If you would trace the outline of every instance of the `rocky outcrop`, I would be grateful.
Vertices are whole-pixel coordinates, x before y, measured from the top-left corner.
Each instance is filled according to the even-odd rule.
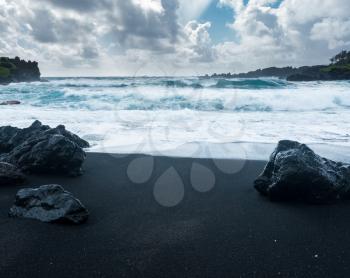
[[[297,68],[289,67],[284,67],[280,68],[276,67],[268,67],[270,68],[259,69],[254,71],[250,71],[246,73],[230,74],[232,73],[214,74],[210,77],[215,78],[255,78],[274,77],[286,79],[289,76],[293,74],[297,73],[298,69]],[[209,78],[208,74],[206,77]]]
[[[332,65],[328,66],[321,66],[305,67],[301,67],[297,73],[289,76],[287,78],[288,81],[321,81],[350,80],[350,66],[344,65]]]
[[[10,101],[5,101],[0,103],[0,105],[18,105],[22,103],[20,101],[12,100],[8,100]]]
[[[27,61],[21,60],[18,56],[12,59],[7,57],[0,57],[0,84],[8,84],[14,82],[25,82],[40,81],[40,71],[37,62],[33,61]]]
[[[43,222],[64,222],[76,224],[81,224],[87,220],[89,213],[82,203],[69,192],[65,191],[62,186],[52,184],[50,185],[45,185],[35,188],[22,189],[17,193],[14,205],[10,208],[9,216],[14,217],[20,217],[40,220]]]
[[[293,141],[285,141],[280,141],[271,156],[270,159],[262,173],[255,181],[255,188],[263,195],[268,197],[273,201],[300,200],[311,203],[330,203],[340,199],[350,199],[350,165],[334,161],[321,157],[313,152],[310,148],[303,144]]]
[[[305,66],[299,67],[271,67],[248,72],[246,73],[233,74],[229,73],[206,75],[205,78],[253,78],[276,77],[283,79],[287,79],[287,81],[321,81],[344,80],[350,80],[350,52],[343,51],[331,59],[332,64],[328,65]]]
[[[214,78],[261,78],[276,77],[282,79],[287,79],[287,81],[321,81],[342,80],[346,80],[350,79],[350,68],[342,66],[336,66],[318,65],[316,66],[305,66],[297,68],[290,67],[286,67],[280,68],[274,67],[256,70],[245,73],[233,74],[215,74],[210,77]]]
[[[0,162],[0,186],[14,186],[19,185],[25,182],[26,179],[24,175],[19,169],[19,168],[13,165],[8,163]]]
[[[0,161],[10,163],[15,165],[25,172],[36,173],[45,173],[66,174],[74,176],[81,174],[81,168],[86,156],[83,148],[89,147],[89,143],[80,138],[76,135],[68,131],[61,125],[55,128],[50,128],[49,126],[43,125],[39,121],[35,121],[30,127],[22,129],[10,126],[0,127]]]

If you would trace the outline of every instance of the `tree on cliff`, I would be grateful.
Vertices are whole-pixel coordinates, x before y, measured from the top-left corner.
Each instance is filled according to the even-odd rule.
[[[332,63],[333,64],[346,64],[350,63],[350,51],[348,52],[344,50],[342,51],[330,59],[330,60]]]

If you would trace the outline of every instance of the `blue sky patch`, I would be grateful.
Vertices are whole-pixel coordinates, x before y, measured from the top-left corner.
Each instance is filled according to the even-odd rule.
[[[211,2],[211,3],[203,14],[200,16],[199,21],[202,22],[207,22],[207,21],[211,22],[211,27],[209,31],[211,38],[214,44],[221,43],[227,41],[235,41],[236,39],[234,31],[227,26],[227,24],[231,24],[234,19],[234,13],[232,8],[218,5],[219,1],[215,0]],[[279,0],[269,6],[273,8],[278,8],[284,0]],[[246,6],[250,0],[244,0]]]
[[[233,22],[233,18],[234,14],[232,9],[229,7],[219,7],[218,4],[219,1],[216,0],[211,3],[207,9],[201,16],[198,21],[202,22],[211,21],[211,27],[209,30],[210,35],[212,39],[213,43],[218,43],[233,39],[234,35],[233,31],[228,27],[226,25]]]

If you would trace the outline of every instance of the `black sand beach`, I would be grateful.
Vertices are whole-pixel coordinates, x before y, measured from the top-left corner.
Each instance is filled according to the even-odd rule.
[[[260,196],[254,189],[252,183],[266,163],[259,161],[247,161],[243,170],[234,175],[224,174],[216,168],[212,160],[156,157],[154,172],[150,181],[143,184],[132,184],[127,175],[127,166],[137,155],[120,158],[106,154],[88,154],[84,175],[78,178],[48,177],[31,177],[27,186],[0,188],[0,277],[137,277],[347,277],[350,270],[350,202],[327,206],[313,206],[298,204],[282,204],[272,203]],[[18,189],[29,186],[37,186],[50,183],[60,184],[82,201],[90,211],[90,218],[86,224],[78,226],[47,224],[32,220],[8,218],[7,214]],[[169,209],[158,204],[152,194],[156,179],[170,167],[175,167],[185,184],[184,200],[178,205]],[[210,191],[202,194],[190,186],[190,170],[193,161],[199,162],[215,172],[216,186]],[[227,161],[223,164],[241,163],[241,161]]]

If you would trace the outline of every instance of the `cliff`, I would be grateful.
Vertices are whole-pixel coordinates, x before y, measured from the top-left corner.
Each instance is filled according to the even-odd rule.
[[[18,56],[12,59],[7,57],[0,57],[0,84],[5,85],[3,84],[8,84],[14,82],[25,82],[40,81],[40,71],[37,62],[33,61],[27,61],[21,60]]]
[[[208,75],[204,76],[207,78],[252,78],[275,77],[283,79],[287,79],[289,81],[321,81],[344,80],[350,80],[350,52],[343,51],[338,54],[330,59],[332,63],[328,65],[306,66],[297,68],[291,67],[284,67],[280,68],[276,67],[271,67],[263,69],[259,69],[255,71],[251,71],[246,73],[233,74],[229,73]]]
[[[287,81],[329,81],[346,80],[350,80],[350,64],[341,65],[339,64],[332,64],[328,66],[323,66],[305,67],[301,68],[300,71],[294,74],[287,77]]]
[[[297,69],[292,67],[285,67],[281,68],[275,67],[268,67],[270,68],[259,69],[255,71],[251,71],[246,73],[231,74],[231,73],[218,74],[214,74],[210,77],[217,78],[215,77],[232,78],[252,78],[271,77],[286,78],[290,75],[297,73]],[[208,77],[210,76],[205,76]]]

